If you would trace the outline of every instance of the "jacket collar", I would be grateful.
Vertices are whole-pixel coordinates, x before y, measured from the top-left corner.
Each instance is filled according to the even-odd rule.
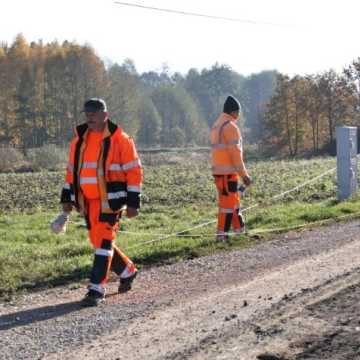
[[[118,126],[109,119],[106,121],[106,125],[103,131],[103,138],[106,138],[111,136],[115,133],[118,128]],[[81,124],[76,127],[76,131],[77,135],[81,138],[84,137],[87,132],[88,128],[88,126],[86,123],[82,123],[84,124]]]
[[[214,126],[218,126],[228,121],[235,121],[235,119],[230,115],[226,113],[221,113],[216,121],[215,120]]]

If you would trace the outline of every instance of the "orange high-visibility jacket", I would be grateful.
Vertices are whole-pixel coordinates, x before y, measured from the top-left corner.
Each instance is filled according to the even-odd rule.
[[[88,184],[96,185],[100,196],[101,204],[101,209],[100,220],[105,221],[110,220],[126,205],[129,207],[140,208],[140,196],[142,180],[142,174],[141,163],[136,150],[133,140],[115,124],[108,120],[102,135],[102,140],[97,161],[84,161],[84,151],[87,145],[87,140],[89,131],[87,124],[79,125],[76,129],[76,136],[72,141],[70,147],[69,161],[66,175],[65,184],[62,191],[61,198],[61,203],[67,203],[71,202],[79,211],[85,214],[87,213],[84,196],[82,188]]]
[[[234,119],[229,115],[225,113],[222,113],[214,124],[211,130],[212,161],[212,171],[213,175],[220,175],[237,174],[240,176],[248,176],[248,174],[243,161],[242,152],[242,140],[240,131]]]

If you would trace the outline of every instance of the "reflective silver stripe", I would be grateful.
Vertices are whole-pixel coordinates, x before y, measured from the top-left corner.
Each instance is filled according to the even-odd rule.
[[[80,184],[97,184],[97,178],[95,177],[81,177],[80,180]]]
[[[71,195],[70,197],[71,201],[75,201],[75,195]]]
[[[95,252],[95,255],[106,256],[108,257],[113,256],[113,250],[109,250],[100,248],[97,248]]]
[[[140,166],[141,164],[139,159],[136,159],[136,160],[126,163],[122,165],[123,170],[127,170]]]
[[[212,144],[211,147],[213,148],[217,148],[224,149],[229,147],[229,145],[223,144]]]
[[[236,173],[244,169],[239,165],[240,166],[224,165],[215,165],[217,166],[212,166],[212,172],[215,174],[227,174]]]
[[[109,203],[106,201],[102,201],[102,209],[110,209]]]
[[[112,163],[109,168],[110,171],[119,171],[123,170],[122,167],[122,165],[118,163]]]
[[[70,190],[71,189],[70,184],[71,183],[65,183],[63,187],[63,189]]]
[[[73,166],[73,165],[69,163],[67,167],[67,169],[71,172],[73,172],[74,167]]]
[[[141,187],[139,186],[127,186],[127,191],[135,192],[140,193],[141,191]]]
[[[127,195],[126,191],[118,191],[120,192],[116,192],[108,193],[108,198],[109,200],[114,199],[123,198],[121,197],[126,197]]]
[[[97,284],[90,283],[89,285],[89,289],[92,290],[94,290],[102,294],[105,294],[105,290],[101,285]]]
[[[234,209],[230,208],[219,208],[219,212],[221,213],[232,214],[234,211]]]
[[[120,275],[120,278],[123,279],[127,278],[131,276],[135,273],[135,270],[131,271],[128,266],[127,266]],[[133,265],[132,268],[134,269]]]
[[[214,148],[225,149],[231,147],[235,145],[240,145],[238,146],[242,147],[242,143],[241,140],[234,140],[232,141],[231,141],[226,144],[213,144],[211,145],[213,149]]]
[[[229,145],[241,145],[241,140],[240,139],[238,140],[233,140],[228,142]]]
[[[96,169],[97,167],[97,162],[84,162],[83,161],[82,168],[87,169]]]

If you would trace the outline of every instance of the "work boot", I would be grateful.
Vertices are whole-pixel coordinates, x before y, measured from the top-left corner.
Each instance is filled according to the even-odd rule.
[[[235,231],[233,232],[237,235],[240,235],[245,233],[246,232],[245,225],[245,223],[241,228],[233,230]]]
[[[216,237],[216,241],[219,242],[225,242],[229,241],[229,235],[225,234],[217,234]]]
[[[85,307],[97,306],[105,300],[105,295],[100,293],[100,292],[90,289],[83,299],[81,301],[81,305]]]
[[[124,293],[132,289],[132,284],[137,275],[138,270],[134,270],[136,271],[130,276],[126,278],[120,278],[120,283],[118,289],[118,293]]]

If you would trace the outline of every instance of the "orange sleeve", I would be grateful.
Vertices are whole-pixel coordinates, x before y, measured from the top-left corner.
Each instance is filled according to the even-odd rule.
[[[228,148],[229,156],[233,166],[237,169],[239,176],[249,176],[243,160],[242,141],[241,133],[239,129],[235,123],[231,122],[231,123],[224,127],[223,134],[225,144],[229,145]]]
[[[73,196],[73,176],[74,158],[74,154],[76,142],[76,139],[73,139],[70,145],[70,149],[68,158],[68,162],[66,168],[65,182],[62,189],[61,194],[61,198],[60,202],[63,203],[70,203],[74,201]]]
[[[140,198],[143,175],[142,169],[141,162],[138,155],[135,144],[132,138],[128,137],[124,137],[122,143],[122,148],[123,148],[121,160],[127,184],[127,206],[135,208],[140,208]]]
[[[67,165],[66,170],[65,182],[71,184],[73,183],[73,176],[74,158],[74,154],[76,141],[75,139],[71,141],[69,153],[68,157],[68,161]]]

